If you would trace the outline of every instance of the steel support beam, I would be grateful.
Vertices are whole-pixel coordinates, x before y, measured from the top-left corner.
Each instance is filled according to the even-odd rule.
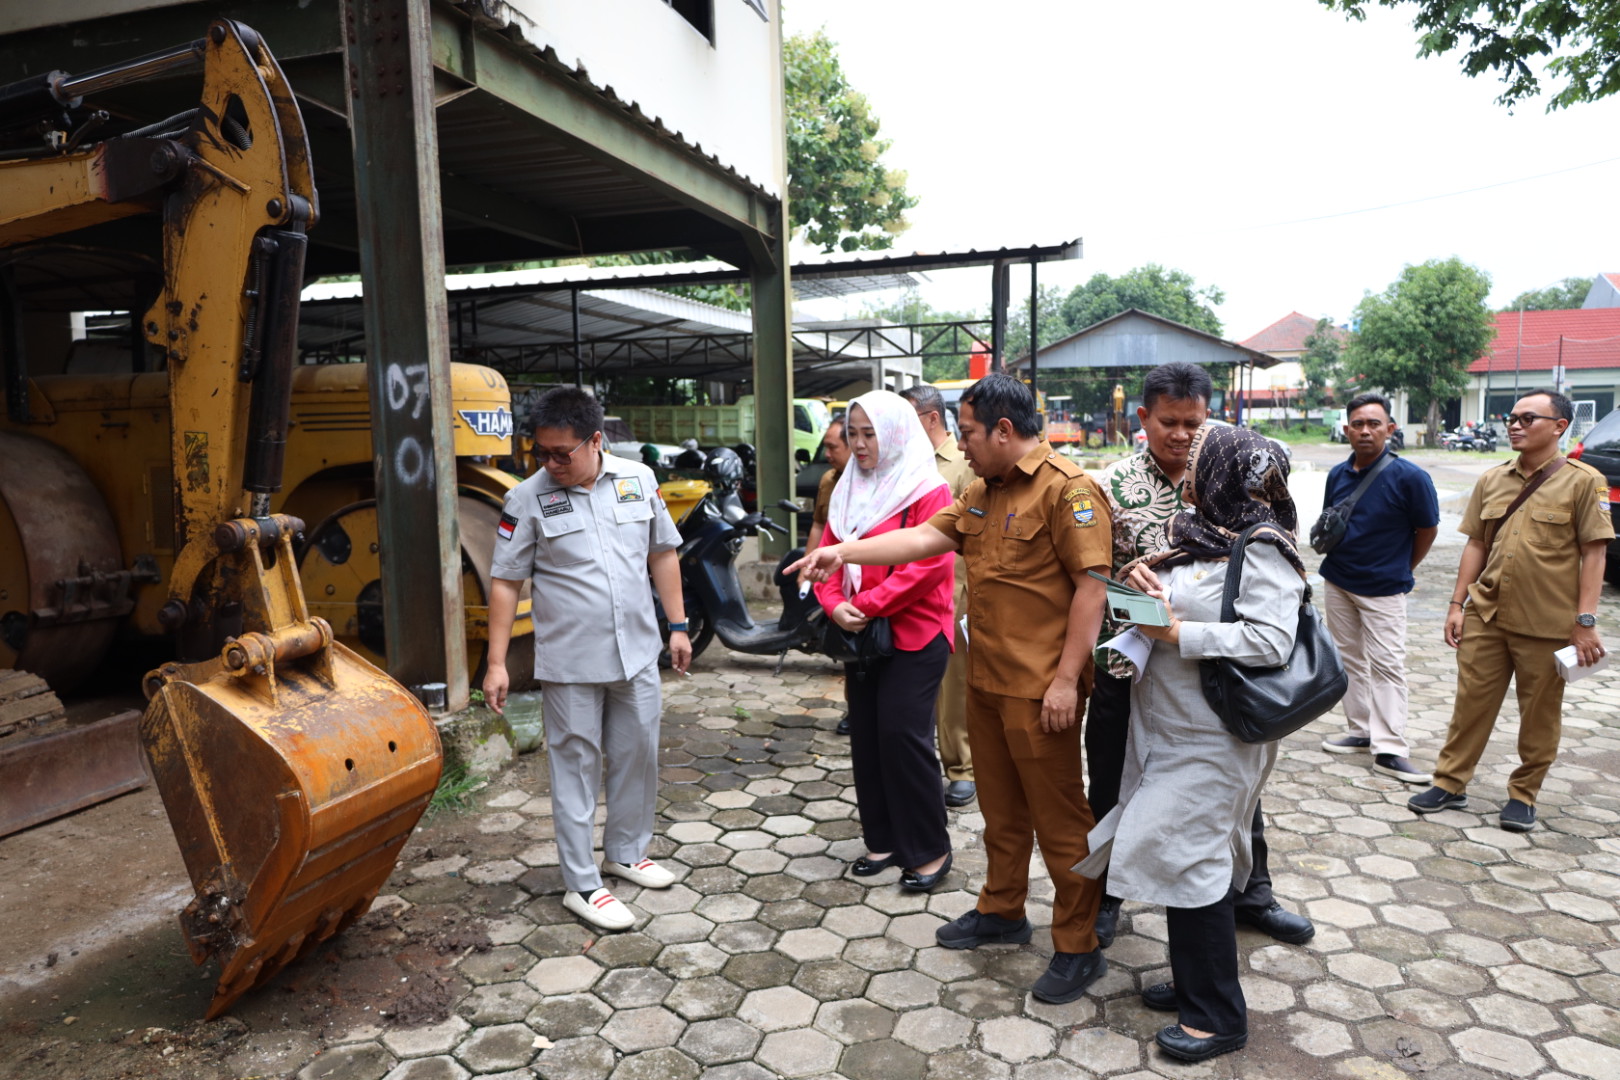
[[[756,416],[755,442],[756,446],[758,506],[767,514],[779,500],[794,498],[796,465],[793,455],[793,404],[794,390],[791,274],[782,229],[775,229],[771,261],[753,267],[751,275],[754,340],[754,381]],[[774,534],[760,534],[761,554],[780,555],[788,551],[789,541]]]
[[[447,685],[446,705],[454,711],[468,703],[468,687],[452,429],[449,347],[428,5],[411,0],[344,0],[342,13],[348,38],[348,105],[352,123],[365,328],[369,349],[369,378],[388,668],[407,687],[439,681]]]
[[[440,69],[460,79],[493,104],[502,105],[509,116],[542,136],[613,168],[616,172],[738,231],[747,246],[752,265],[765,265],[785,253],[776,242],[777,201],[718,169],[668,137],[662,137],[602,95],[546,67],[543,62],[509,42],[473,26],[464,14],[440,5],[431,6],[433,56]]]

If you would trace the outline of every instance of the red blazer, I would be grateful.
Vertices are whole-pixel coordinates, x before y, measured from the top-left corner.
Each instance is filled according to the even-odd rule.
[[[919,651],[942,633],[954,652],[954,551],[898,567],[865,566],[861,567],[861,591],[848,600],[867,617],[889,617],[895,648],[907,651]],[[952,504],[949,488],[943,484],[902,511],[880,523],[865,535],[874,536],[899,528],[903,514],[909,527],[927,522],[936,512]],[[844,599],[844,570],[841,566],[827,581],[814,586],[817,598],[829,615]],[[838,543],[839,539],[829,521],[822,543]]]

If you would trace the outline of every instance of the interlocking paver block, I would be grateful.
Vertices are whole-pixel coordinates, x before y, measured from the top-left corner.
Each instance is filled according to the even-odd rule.
[[[891,1039],[879,1039],[856,1044],[845,1051],[839,1065],[839,1073],[851,1080],[922,1080],[928,1061],[925,1055],[910,1047]]]
[[[511,1024],[479,1029],[461,1043],[454,1052],[455,1057],[476,1073],[494,1072],[498,1070],[519,1068],[528,1064],[535,1057],[534,1032],[524,1024]]]
[[[594,994],[615,1009],[628,1009],[656,1005],[663,1001],[674,987],[674,979],[655,969],[622,968],[607,972],[596,984]]]
[[[614,1080],[697,1080],[702,1071],[700,1066],[688,1056],[673,1048],[661,1048],[628,1056],[621,1061],[611,1075]]]
[[[889,937],[861,938],[848,944],[842,951],[843,959],[856,966],[872,972],[894,971],[909,966],[914,958],[915,950]]]
[[[398,1058],[404,1059],[446,1054],[458,1043],[471,1026],[468,1021],[459,1016],[452,1016],[440,1023],[418,1028],[396,1029],[385,1033],[381,1040],[384,1046]],[[512,1019],[521,1020],[522,1013]]]
[[[534,1031],[556,1042],[569,1038],[594,1034],[609,1020],[613,1010],[602,1000],[591,994],[572,994],[543,998],[527,1013],[526,1022]]]
[[[1607,1080],[1620,1075],[1620,1050],[1580,1037],[1569,1037],[1548,1042],[1544,1047],[1561,1069],[1589,1080]]]
[[[446,1056],[426,1057],[403,1062],[385,1075],[383,1080],[464,1080],[472,1075],[452,1058]]]
[[[1558,1024],[1551,1011],[1543,1006],[1512,995],[1499,993],[1473,998],[1468,1004],[1482,1024],[1523,1035],[1537,1035],[1556,1029]]]
[[[1545,1067],[1545,1061],[1531,1043],[1519,1037],[1481,1028],[1471,1028],[1450,1036],[1449,1040],[1461,1061],[1516,1076],[1529,1076]]]
[[[765,1036],[759,1030],[735,1018],[725,1017],[692,1024],[683,1034],[677,1046],[681,1050],[705,1066],[745,1061],[752,1057]]]
[[[765,1032],[773,1032],[808,1026],[815,1016],[818,1004],[815,998],[791,986],[776,986],[751,992],[746,996],[737,1012],[738,1018]]]
[[[979,1039],[984,1050],[1006,1061],[1020,1063],[1047,1056],[1054,1050],[1056,1035],[1047,1025],[1020,1017],[1009,1016],[986,1021],[979,1026]]]
[[[820,923],[823,928],[846,939],[882,935],[890,922],[889,917],[869,906],[862,904],[837,907],[827,910]],[[931,947],[934,943],[931,937],[925,944]]]
[[[1134,1067],[1141,1063],[1142,1047],[1137,1041],[1104,1028],[1086,1028],[1067,1035],[1058,1050],[1062,1057],[1098,1074],[1111,1073]]]
[[[945,924],[945,920],[936,915],[924,913],[900,915],[892,920],[884,936],[899,942],[913,949],[929,948],[936,945],[935,933],[939,927]]]
[[[524,979],[526,983],[544,995],[559,995],[579,992],[589,989],[604,973],[604,969],[592,960],[582,956],[543,959],[536,964]]]
[[[870,981],[865,996],[871,1000],[897,1010],[914,1008],[936,1004],[943,988],[940,982],[915,970],[902,970],[875,975]]]
[[[845,940],[832,931],[819,927],[787,931],[776,943],[776,950],[799,962],[836,958],[846,945]]]
[[[953,1011],[940,1007],[931,1007],[901,1014],[896,1022],[893,1034],[894,1038],[926,1053],[932,1054],[945,1049],[966,1045],[974,1026],[973,1021]]]
[[[656,1006],[617,1011],[599,1033],[601,1037],[626,1054],[675,1045],[687,1023],[671,1010]]]
[[[1289,1038],[1293,1045],[1306,1053],[1319,1057],[1329,1057],[1352,1049],[1354,1045],[1348,1030],[1343,1024],[1304,1012],[1287,1017],[1286,1022],[1290,1031]]]
[[[805,1077],[829,1071],[836,1066],[843,1050],[842,1044],[822,1033],[808,1028],[778,1031],[766,1036],[756,1056],[758,1062],[783,1077]]]

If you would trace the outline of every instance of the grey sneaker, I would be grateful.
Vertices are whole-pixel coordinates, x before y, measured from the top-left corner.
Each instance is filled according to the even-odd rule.
[[[1370,750],[1371,742],[1370,737],[1360,736],[1353,734],[1347,734],[1324,739],[1321,745],[1322,749],[1334,753],[1346,754],[1351,753],[1366,752]]]

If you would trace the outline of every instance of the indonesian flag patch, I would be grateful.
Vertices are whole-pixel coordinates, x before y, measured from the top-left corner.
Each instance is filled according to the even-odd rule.
[[[500,539],[509,541],[512,537],[517,523],[517,519],[509,514],[502,513],[497,529],[497,534]]]

